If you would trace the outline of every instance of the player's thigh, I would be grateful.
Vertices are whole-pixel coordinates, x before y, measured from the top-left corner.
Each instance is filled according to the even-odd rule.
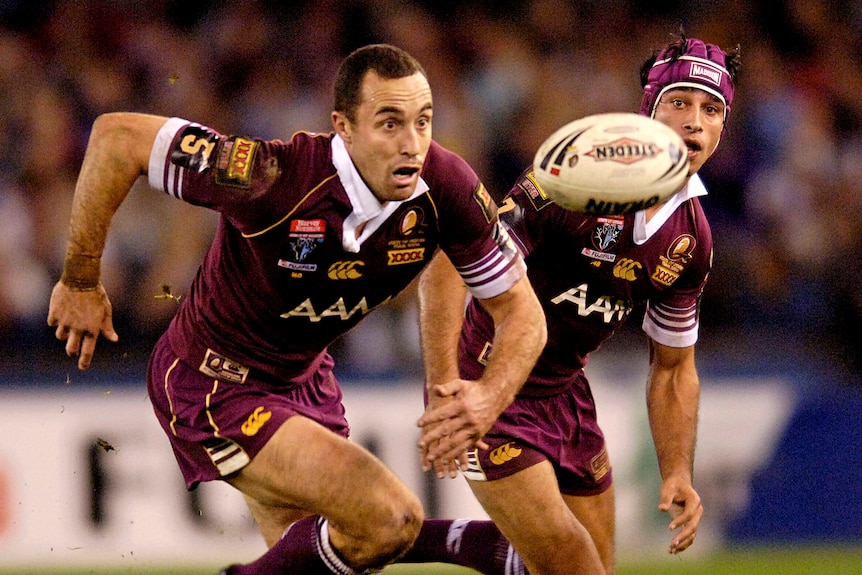
[[[254,459],[236,475],[227,480],[254,501],[257,513],[265,513],[268,507],[275,516],[285,508],[293,508],[326,517],[344,533],[361,538],[376,524],[381,529],[392,522],[394,518],[421,517],[421,505],[413,493],[381,462],[366,450],[303,416],[294,416],[285,421]]]
[[[579,521],[588,531],[596,546],[604,565],[609,574],[614,573],[615,565],[615,500],[614,487],[612,484],[609,489],[598,495],[584,496],[563,495],[566,504]]]
[[[559,490],[554,470],[549,462],[544,461],[506,477],[489,481],[467,481],[485,510],[522,557],[532,573],[572,573],[583,565],[583,570],[576,572],[593,573],[599,572],[599,556],[587,532],[567,506]]]

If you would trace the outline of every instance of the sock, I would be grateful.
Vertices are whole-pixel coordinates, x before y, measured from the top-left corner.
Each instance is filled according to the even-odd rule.
[[[485,575],[528,575],[521,559],[493,522],[474,520],[429,519],[424,521],[420,534],[410,551],[396,562],[401,563],[419,563],[438,562],[455,564],[471,568]]]
[[[298,521],[290,526],[281,539],[277,542],[263,555],[252,563],[241,565],[232,565],[222,572],[222,575],[283,575],[287,573],[306,575],[361,575],[341,560],[330,545],[328,533],[328,523],[319,516],[313,516]]]

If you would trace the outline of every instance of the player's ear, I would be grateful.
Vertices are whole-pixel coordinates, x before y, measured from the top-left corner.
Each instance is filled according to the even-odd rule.
[[[347,144],[351,143],[352,126],[349,120],[342,112],[337,111],[333,111],[331,116],[333,128],[336,134],[338,134]]]

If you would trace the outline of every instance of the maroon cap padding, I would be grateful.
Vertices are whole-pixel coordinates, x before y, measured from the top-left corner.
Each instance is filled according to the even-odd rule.
[[[672,51],[667,48],[657,55],[656,60],[649,72],[642,101],[640,113],[650,117],[654,116],[656,106],[662,94],[671,88],[690,87],[702,89],[720,98],[725,103],[725,123],[728,118],[734,93],[734,85],[726,66],[727,55],[720,47],[695,39],[687,39],[684,54],[675,59],[671,57]]]

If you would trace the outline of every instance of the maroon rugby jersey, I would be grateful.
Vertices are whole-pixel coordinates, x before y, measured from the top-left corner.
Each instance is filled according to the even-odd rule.
[[[149,184],[189,203],[216,209],[222,216],[214,241],[168,331],[173,350],[191,365],[222,379],[244,381],[250,372],[274,384],[299,381],[318,367],[328,344],[404,289],[428,262],[439,245],[468,280],[473,294],[484,299],[504,292],[523,275],[523,261],[498,220],[495,206],[473,170],[458,156],[432,142],[415,194],[406,201],[379,203],[357,173],[340,138],[332,134],[297,133],[287,142],[228,137],[202,126],[173,117],[161,129],[150,155]],[[364,224],[358,239],[355,231]]]
[[[564,209],[548,200],[528,171],[520,179],[500,206],[500,219],[510,227],[509,234],[525,255],[530,280],[544,309],[548,326],[548,341],[522,393],[539,392],[562,385],[586,365],[589,353],[594,351],[622,325],[636,305],[646,302],[643,329],[655,341],[673,347],[684,347],[695,344],[698,327],[698,305],[711,265],[713,237],[697,196],[707,192],[696,174],[647,224],[643,212],[619,217],[587,216]],[[493,332],[493,320],[474,300],[468,307],[460,349],[462,376],[477,378],[490,349]]]

